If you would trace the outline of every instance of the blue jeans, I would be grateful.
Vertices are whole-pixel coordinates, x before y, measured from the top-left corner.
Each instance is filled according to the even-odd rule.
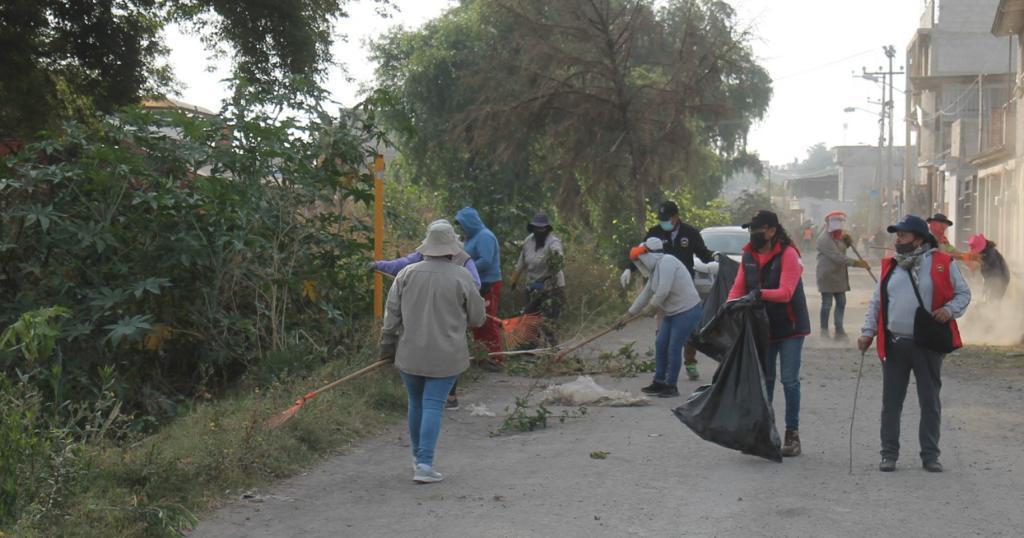
[[[821,293],[822,299],[820,314],[820,325],[823,330],[827,330],[830,312],[832,308],[833,297],[835,301],[835,310],[834,321],[836,330],[843,330],[843,326],[846,303],[846,293]]]
[[[414,375],[401,372],[401,376],[406,386],[408,394],[408,422],[412,451],[417,464],[432,465],[436,445],[439,435],[444,406],[448,394],[458,377],[433,378]]]
[[[769,402],[773,402],[773,395],[776,376],[776,357],[778,357],[781,369],[781,379],[785,400],[785,425],[787,429],[798,429],[799,423],[800,397],[800,371],[802,347],[804,342],[804,337],[795,337],[768,343],[768,367],[766,373],[766,385]]]
[[[690,309],[663,319],[656,337],[655,368],[654,381],[672,386],[676,386],[682,365],[682,353],[685,345],[702,317],[702,305],[699,304]]]

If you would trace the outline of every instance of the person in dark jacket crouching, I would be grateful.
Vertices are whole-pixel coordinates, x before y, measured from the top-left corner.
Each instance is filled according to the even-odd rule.
[[[883,364],[883,397],[881,419],[881,460],[879,471],[894,472],[899,454],[900,420],[911,371],[915,377],[921,414],[919,429],[920,454],[924,468],[930,472],[942,472],[939,447],[941,368],[945,352],[934,350],[935,344],[922,345],[923,325],[928,313],[944,331],[947,326],[953,350],[962,345],[955,320],[965,313],[971,299],[970,289],[950,254],[940,251],[923,218],[908,214],[898,223],[888,227],[888,233],[896,233],[895,256],[883,259],[880,283],[870,303],[857,347],[865,353],[877,335],[877,353]],[[918,309],[926,310],[924,320],[917,319]]]
[[[744,227],[750,230],[750,243],[744,247],[741,265],[728,297],[730,301],[749,294],[763,302],[769,322],[769,344],[765,373],[768,398],[772,401],[776,374],[776,357],[778,357],[781,381],[785,397],[785,422],[786,428],[782,455],[786,457],[798,456],[801,452],[799,432],[800,388],[800,372],[802,349],[805,337],[810,333],[810,320],[802,280],[803,266],[799,252],[773,212],[760,209]]]

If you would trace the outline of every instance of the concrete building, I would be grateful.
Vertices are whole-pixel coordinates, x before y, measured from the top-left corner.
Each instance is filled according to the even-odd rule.
[[[893,222],[900,214],[901,209],[899,205],[903,171],[906,152],[904,146],[894,146],[891,168],[887,174],[884,169],[886,157],[886,149],[879,150],[878,146],[854,145],[852,146],[836,146],[831,149],[838,171],[839,200],[856,203],[865,207],[878,208],[874,216],[878,223]]]
[[[856,202],[841,200],[839,195],[840,189],[840,181],[839,170],[833,166],[829,169],[806,175],[784,176],[784,198],[780,206],[791,222],[804,222],[809,220],[816,225],[820,225],[827,213],[838,210],[852,215],[856,208]]]
[[[929,0],[913,38],[907,48],[906,67],[906,135],[912,150],[905,162],[902,193],[905,211],[923,215],[938,212],[945,213],[956,223],[951,236],[961,248],[965,239],[978,228],[976,221],[979,188],[977,166],[987,164],[975,158],[1001,144],[1007,104],[1018,57],[1016,40],[996,37],[992,33],[992,18],[1001,0]]]
[[[1019,74],[1024,73],[1020,36],[1024,33],[1024,0],[1000,0],[992,13],[991,34],[1004,40],[1004,60],[1013,61],[1017,75],[1008,86],[1009,98],[994,116],[988,136],[988,143],[972,161],[978,170],[975,198],[976,228],[996,243],[1012,267],[1020,267],[1024,260],[1024,218],[1021,214],[1024,209],[1024,109],[1017,104],[1024,93],[1024,81]],[[1014,47],[1012,53],[1006,51],[1008,43]]]

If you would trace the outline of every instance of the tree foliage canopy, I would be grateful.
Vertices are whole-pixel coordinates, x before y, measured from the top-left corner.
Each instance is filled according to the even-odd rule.
[[[137,103],[144,96],[173,89],[173,76],[162,60],[167,51],[162,32],[172,22],[201,36],[212,52],[224,54],[230,48],[237,78],[257,83],[278,82],[278,92],[307,92],[316,89],[331,61],[332,23],[346,14],[345,7],[354,0],[290,0],[243,2],[223,0],[9,0],[0,5],[0,136],[29,136],[61,119],[88,117],[91,111],[111,112],[119,106]],[[386,5],[390,0],[373,0]]]
[[[651,198],[685,185],[707,200],[717,194],[721,179],[736,161],[749,162],[744,140],[751,123],[764,115],[771,95],[769,75],[754,59],[746,32],[738,27],[733,9],[726,2],[710,0],[677,0],[665,3],[642,0],[468,0],[418,31],[392,33],[375,45],[380,87],[392,100],[387,123],[400,129],[400,149],[425,181],[467,169],[465,181],[476,184],[470,191],[488,190],[511,181],[541,205],[554,202],[564,215],[592,223],[625,212],[641,223]]]

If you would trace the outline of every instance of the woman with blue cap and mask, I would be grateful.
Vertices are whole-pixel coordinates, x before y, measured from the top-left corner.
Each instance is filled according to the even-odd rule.
[[[881,462],[878,469],[883,472],[895,471],[900,449],[900,420],[911,371],[914,375],[919,403],[921,408],[919,430],[920,455],[924,469],[930,472],[943,472],[939,457],[941,367],[946,354],[962,346],[955,318],[962,317],[971,301],[971,292],[952,255],[942,251],[927,222],[918,216],[907,215],[899,222],[888,227],[888,233],[896,235],[895,256],[883,259],[880,283],[869,305],[858,346],[865,353],[877,336],[876,349],[882,364]]]

